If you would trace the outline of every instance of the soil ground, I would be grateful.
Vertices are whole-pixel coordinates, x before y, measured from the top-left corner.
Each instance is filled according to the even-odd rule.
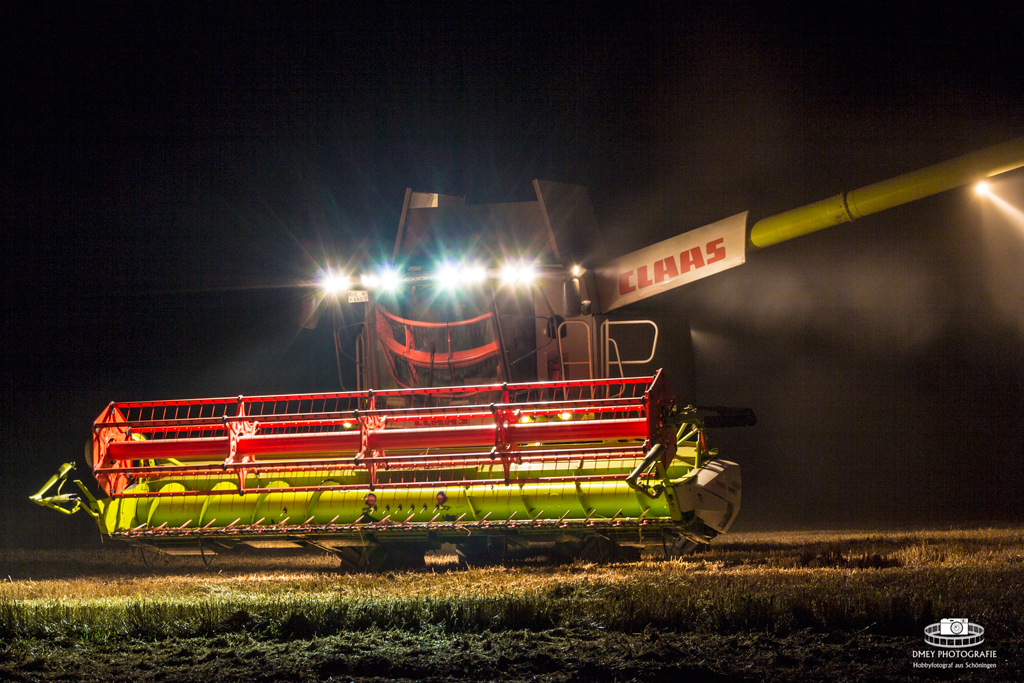
[[[763,633],[724,635],[663,633],[611,634],[598,631],[556,629],[541,632],[517,631],[451,636],[390,631],[368,632],[277,642],[236,635],[188,639],[176,638],[155,642],[112,642],[96,644],[21,641],[0,649],[0,679],[12,681],[427,681],[667,681],[739,682],[744,681],[921,681],[933,680],[1020,681],[1021,669],[1008,670],[1010,661],[1020,662],[1021,642],[1000,643],[998,667],[1006,670],[913,670],[911,652],[924,646],[916,637],[881,637],[864,634],[793,634],[781,637]]]
[[[344,576],[325,557],[272,555],[215,560],[210,567],[190,559],[159,560],[147,567],[125,550],[67,553],[5,552],[0,571],[7,579],[0,587],[0,680],[21,681],[477,681],[1011,681],[1024,679],[1024,531],[1012,529],[946,531],[736,535],[693,557],[602,566],[579,563],[560,565],[534,560],[466,571],[445,555],[430,557],[426,571]],[[951,658],[924,642],[922,626],[944,617],[967,617],[986,628],[986,642],[969,656]]]

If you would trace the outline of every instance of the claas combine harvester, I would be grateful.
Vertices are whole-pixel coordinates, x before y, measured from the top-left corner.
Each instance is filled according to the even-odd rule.
[[[745,262],[746,252],[1023,166],[1024,137],[759,221],[749,231],[744,213],[609,260],[585,187],[534,181],[535,201],[471,206],[458,197],[407,191],[390,266],[360,265],[361,273],[325,268],[318,292],[303,312],[305,326],[313,327],[322,312],[360,321],[351,354],[346,355],[335,323],[340,380],[343,354],[355,360],[356,390],[329,393],[110,403],[95,421],[87,463],[106,498],[95,498],[66,463],[32,500],[65,513],[85,509],[109,537],[172,554],[214,553],[247,547],[313,547],[334,554],[349,568],[421,564],[426,551],[451,542],[468,563],[500,558],[512,548],[539,548],[549,554],[598,560],[637,557],[641,546],[655,546],[670,554],[686,551],[728,530],[740,509],[740,467],[707,446],[708,428],[754,424],[749,409],[692,408],[692,351],[687,323],[672,315],[636,315],[634,302]]]

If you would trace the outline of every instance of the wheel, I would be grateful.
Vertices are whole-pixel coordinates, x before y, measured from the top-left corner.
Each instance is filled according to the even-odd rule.
[[[484,566],[502,563],[506,558],[508,547],[504,538],[496,537],[477,537],[468,539],[461,543],[456,544],[456,550],[460,563],[468,567]]]
[[[389,543],[380,546],[386,551],[382,569],[388,570],[401,569],[421,569],[426,566],[425,555],[428,548],[421,544],[415,543]]]
[[[335,555],[339,560],[341,569],[346,572],[351,573],[356,573],[365,571],[366,567],[366,548],[362,547],[341,547],[336,550]]]
[[[212,562],[215,554],[212,550],[208,554],[206,549],[201,540],[199,544],[201,558],[205,566],[209,566]]]
[[[382,544],[378,543],[360,547],[347,547],[339,548],[336,552],[343,570],[351,572],[360,572],[365,571],[376,572],[406,569],[420,569],[425,567],[425,554],[428,548],[422,543],[390,543]]]
[[[583,560],[600,564],[615,562],[623,562],[638,561],[640,557],[640,549],[635,547],[621,545],[603,536],[596,535],[583,542],[578,551],[577,557]]]
[[[672,536],[667,534],[663,539],[663,551],[666,559],[678,558],[705,551],[709,544],[696,542],[683,536]]]

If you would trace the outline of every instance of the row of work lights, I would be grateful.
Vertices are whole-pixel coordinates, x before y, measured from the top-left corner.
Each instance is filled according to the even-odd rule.
[[[337,294],[356,288],[389,292],[394,292],[407,283],[431,283],[445,290],[451,290],[478,285],[495,280],[509,286],[529,286],[538,278],[537,265],[527,262],[508,262],[499,269],[491,269],[479,264],[463,264],[443,263],[433,272],[409,272],[404,274],[394,267],[384,267],[374,272],[353,276],[339,271],[325,270],[318,281],[321,290],[329,294]]]

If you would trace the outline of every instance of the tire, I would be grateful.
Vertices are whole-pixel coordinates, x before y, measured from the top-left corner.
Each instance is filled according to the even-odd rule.
[[[498,537],[481,537],[468,539],[464,542],[456,544],[456,549],[460,564],[469,567],[478,567],[499,564],[505,560],[508,548],[505,539]]]
[[[706,550],[709,544],[696,542],[683,536],[666,536],[663,540],[663,548],[665,559],[670,559],[688,556]]]
[[[583,560],[600,564],[636,561],[640,560],[640,549],[628,546],[623,546],[603,536],[596,535],[583,542],[577,556]]]

